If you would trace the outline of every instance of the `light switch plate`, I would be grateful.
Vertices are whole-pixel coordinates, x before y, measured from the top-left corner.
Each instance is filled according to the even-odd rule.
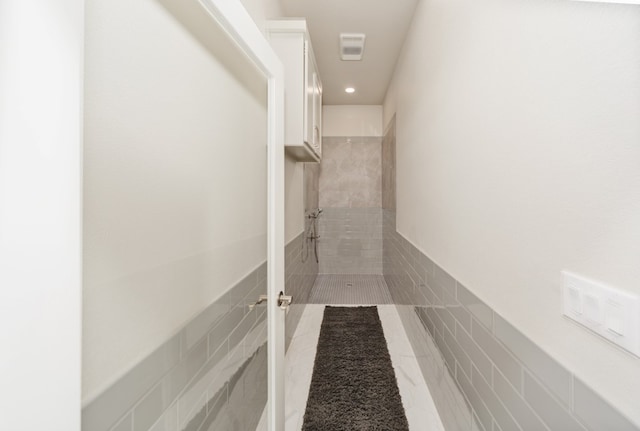
[[[591,322],[592,325],[599,325],[602,323],[601,312],[601,298],[591,292],[583,296],[583,301],[584,317]]]
[[[581,290],[571,285],[567,286],[565,302],[566,306],[571,313],[574,313],[579,315],[582,314],[583,307],[582,304],[582,295]]]
[[[563,314],[601,336],[640,357],[640,300],[638,296],[567,271],[563,271],[563,290],[562,294],[563,308]]]

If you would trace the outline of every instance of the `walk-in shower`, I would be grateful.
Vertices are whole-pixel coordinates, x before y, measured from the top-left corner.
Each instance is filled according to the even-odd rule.
[[[319,167],[319,206],[323,208],[308,215],[311,222],[307,227],[308,246],[313,246],[319,263],[319,272],[310,299],[311,304],[391,304],[392,300],[383,275],[383,216],[382,179],[383,165],[382,136],[332,136],[329,132],[323,139],[323,158]]]

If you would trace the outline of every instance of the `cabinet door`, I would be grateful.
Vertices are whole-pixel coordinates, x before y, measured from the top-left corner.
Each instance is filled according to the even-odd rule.
[[[316,68],[313,58],[313,56],[309,42],[310,41],[304,40],[304,80],[303,103],[304,115],[303,138],[306,144],[313,148],[314,130],[313,131],[314,124],[313,120],[314,116],[313,102],[314,98],[314,76]]]
[[[318,156],[321,156],[322,148],[322,85],[316,71],[313,75],[313,145],[312,145]]]

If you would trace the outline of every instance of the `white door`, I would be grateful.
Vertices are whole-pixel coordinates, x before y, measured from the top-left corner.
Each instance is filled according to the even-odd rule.
[[[10,328],[2,337],[4,347],[14,353],[0,360],[0,376],[5,383],[0,393],[2,419],[6,429],[51,429],[80,431],[81,396],[80,333],[82,328],[81,307],[82,152],[84,5],[83,0],[56,0],[25,2],[15,0],[0,4],[0,26],[7,37],[0,39],[0,86],[2,98],[0,105],[0,192],[0,277],[3,327]],[[239,0],[195,0],[202,5],[237,44],[238,52],[245,55],[262,71],[268,84],[267,172],[268,312],[268,395],[269,431],[284,430],[283,360],[284,356],[284,312],[278,305],[278,295],[284,288],[284,88],[281,64]],[[29,414],[34,386],[49,400],[38,415]]]
[[[267,176],[268,198],[267,232],[268,240],[267,262],[268,274],[267,300],[268,342],[268,391],[267,412],[269,431],[282,431],[284,427],[284,375],[285,329],[285,307],[281,307],[281,294],[284,290],[285,281],[284,276],[284,78],[281,62],[246,11],[239,0],[199,0],[202,4],[235,41],[242,52],[255,63],[267,78],[268,86],[267,114],[268,118],[268,172]]]

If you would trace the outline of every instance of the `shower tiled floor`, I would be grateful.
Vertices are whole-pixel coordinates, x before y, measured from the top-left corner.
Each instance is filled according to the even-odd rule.
[[[445,431],[430,393],[424,381],[417,361],[394,305],[378,305],[378,310],[395,372],[402,401],[411,431]],[[309,304],[306,307],[286,356],[285,374],[286,378],[285,390],[286,408],[286,418],[285,431],[301,431],[312,376],[312,372],[324,309],[324,305]]]
[[[347,305],[368,305],[391,304],[393,303],[389,290],[382,275],[368,274],[319,274],[313,287],[309,301],[310,304]]]

